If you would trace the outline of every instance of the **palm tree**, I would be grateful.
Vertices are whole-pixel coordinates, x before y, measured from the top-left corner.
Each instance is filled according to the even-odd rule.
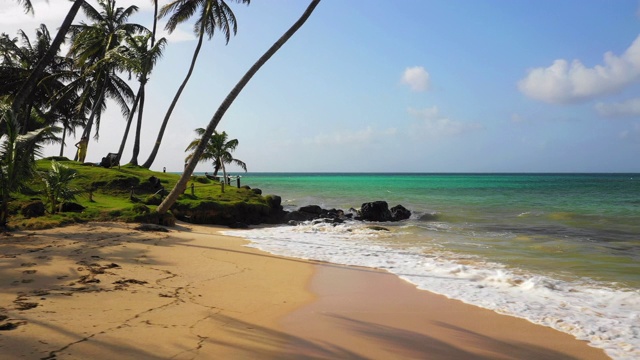
[[[71,200],[75,200],[76,195],[81,191],[70,187],[70,182],[77,177],[77,171],[52,160],[51,164],[51,168],[48,172],[43,172],[40,176],[45,185],[45,191],[47,199],[51,207],[50,210],[51,214],[54,214],[61,210],[64,202]]]
[[[83,23],[71,26],[71,36],[72,42],[70,53],[74,55],[77,65],[83,69],[84,80],[88,81],[84,86],[82,103],[80,108],[89,112],[89,117],[82,136],[90,136],[94,121],[96,125],[96,138],[99,134],[100,116],[105,107],[105,98],[109,97],[113,99],[120,105],[122,114],[128,117],[129,111],[127,103],[133,100],[133,93],[128,84],[116,74],[120,71],[126,70],[123,65],[115,61],[125,37],[147,30],[143,26],[127,22],[128,18],[139,9],[135,6],[125,8],[115,6],[115,0],[101,0],[97,3],[103,8],[99,11],[87,3],[82,3],[82,8],[88,19],[93,22],[89,24]]]
[[[56,98],[56,94],[60,93],[66,86],[65,82],[72,66],[72,62],[67,58],[55,56],[38,78],[38,85],[31,94],[30,101],[23,106],[23,111],[13,113],[16,119],[21,125],[20,130],[21,134],[47,126],[51,128],[41,140],[46,143],[64,143],[66,133],[75,131],[75,126],[81,124],[81,119],[76,118],[73,111],[74,102],[77,97],[77,93],[71,91],[66,97]],[[11,39],[5,34],[0,35],[0,96],[10,98],[14,90],[26,82],[33,70],[50,47],[51,39],[49,31],[43,23],[36,31],[36,39],[33,43],[23,30],[19,31],[20,44],[17,38]],[[62,140],[55,135],[62,130]],[[59,122],[61,127],[56,126]]]
[[[209,39],[213,38],[216,28],[223,32],[227,43],[229,42],[231,33],[236,34],[237,30],[236,18],[231,9],[224,0],[175,0],[161,8],[159,17],[164,17],[172,13],[167,23],[166,28],[171,34],[178,25],[188,20],[195,13],[199,10],[199,16],[194,26],[194,30],[198,38],[198,42],[194,51],[189,69],[183,81],[175,95],[166,113],[160,128],[155,144],[149,157],[142,166],[146,168],[150,168],[156,157],[168,122],[180,96],[189,80],[191,76],[206,33]],[[251,0],[232,0],[238,3],[242,3],[249,4]]]
[[[1,199],[0,214],[0,227],[6,227],[8,215],[8,204],[10,200],[10,193],[21,189],[27,180],[34,176],[35,172],[35,156],[40,155],[40,148],[38,145],[39,136],[47,129],[43,128],[20,135],[20,125],[9,105],[0,103],[0,195]]]
[[[228,140],[228,136],[226,132],[219,133],[214,131],[214,133],[210,138],[204,149],[203,153],[200,157],[199,162],[209,161],[213,161],[214,169],[213,177],[217,176],[219,170],[222,169],[223,173],[223,179],[227,179],[227,176],[225,164],[229,164],[233,163],[241,167],[246,173],[247,169],[246,164],[242,161],[234,158],[232,153],[240,143],[237,139]],[[201,136],[207,131],[203,128],[198,128],[195,130],[199,137],[193,140],[188,146],[185,151],[191,151],[197,148],[201,142]],[[193,152],[185,158],[185,162],[189,162],[193,156]]]
[[[28,78],[22,85],[14,96],[12,107],[14,113],[18,113],[25,103],[28,102],[42,74],[48,65],[53,61],[59,50],[62,43],[65,39],[67,34],[74,19],[81,6],[86,0],[75,0],[59,29],[49,48],[33,70]],[[26,11],[33,12],[33,8],[29,0],[18,0],[18,3],[22,3]]]
[[[33,15],[33,7],[30,0],[17,0],[18,3],[23,5],[23,6],[25,13],[32,13]]]
[[[174,204],[189,180],[215,129],[227,110],[243,89],[251,79],[257,72],[302,26],[310,16],[321,0],[312,0],[310,4],[300,18],[269,48],[247,72],[234,87],[219,107],[204,132],[200,143],[194,151],[191,159],[187,164],[179,180],[169,194],[158,207],[157,210],[160,214],[164,214]]]
[[[148,77],[156,63],[162,56],[163,51],[167,43],[166,38],[161,38],[158,42],[153,45],[153,32],[148,32],[143,35],[131,36],[127,37],[126,41],[127,45],[123,52],[117,55],[118,61],[137,75],[140,85],[132,108],[130,112],[125,130],[118,153],[118,160],[120,160],[128,135],[133,116],[138,107],[138,117],[132,158],[130,163],[134,165],[138,165],[137,158],[139,153],[142,121],[145,99],[145,87],[148,81]]]

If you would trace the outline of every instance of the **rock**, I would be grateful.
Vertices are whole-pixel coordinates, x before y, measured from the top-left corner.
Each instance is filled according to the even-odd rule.
[[[22,215],[26,218],[30,218],[42,216],[45,214],[45,207],[43,202],[41,201],[34,201],[23,206],[20,211]]]
[[[374,221],[379,222],[390,221],[392,220],[392,216],[386,201],[373,201],[375,202],[364,203],[362,204],[360,214],[361,219],[367,221]]]
[[[262,190],[257,188],[254,188],[250,190],[255,194],[260,195],[262,194]]]
[[[84,211],[85,207],[79,204],[72,202],[65,202],[62,206],[62,212],[80,212]]]
[[[270,208],[280,210],[282,209],[281,203],[282,201],[281,197],[277,195],[269,195],[265,197],[265,198]]]
[[[299,208],[298,211],[312,214],[319,215],[323,212],[323,210],[320,206],[316,205],[307,205],[309,206],[304,206]]]
[[[393,222],[394,221],[399,221],[409,219],[411,216],[411,211],[410,211],[401,205],[398,205],[390,209],[391,214]]]
[[[299,222],[312,220],[316,218],[313,214],[305,212],[297,211],[293,211],[288,213],[284,216],[284,221],[287,222],[293,221],[297,221]]]

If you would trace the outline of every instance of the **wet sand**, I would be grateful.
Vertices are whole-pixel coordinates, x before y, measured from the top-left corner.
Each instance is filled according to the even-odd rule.
[[[91,223],[41,231],[23,231],[0,237],[0,353],[3,359],[328,359],[451,359],[459,358],[540,359],[607,359],[603,352],[560,332],[421,291],[392,275],[371,269],[353,268],[278,257],[245,247],[242,239],[220,235],[216,227],[180,224],[166,232],[139,231],[134,224]]]

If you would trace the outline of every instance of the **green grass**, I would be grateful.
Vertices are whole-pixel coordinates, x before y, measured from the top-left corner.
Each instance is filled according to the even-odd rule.
[[[149,180],[152,176],[157,177],[167,193],[172,189],[179,179],[179,174],[156,172],[140,167],[128,165],[108,169],[88,164],[83,164],[63,158],[54,158],[61,164],[77,171],[77,175],[70,186],[82,192],[74,201],[86,208],[80,213],[67,212],[30,218],[26,218],[20,214],[20,209],[26,204],[40,200],[46,204],[44,193],[44,183],[37,177],[31,180],[23,192],[12,194],[9,228],[36,229],[54,227],[72,223],[80,223],[90,221],[111,221],[144,222],[158,216],[154,212],[160,201],[160,196]],[[211,211],[215,208],[215,213],[234,214],[241,208],[248,206],[263,210],[268,206],[265,198],[248,189],[227,185],[223,194],[221,184],[200,176],[193,176],[184,193],[172,209],[178,217],[182,216],[186,219],[191,217],[198,218],[200,222],[208,222],[207,216],[194,215],[194,212]],[[51,168],[51,158],[37,160],[37,169],[43,173]],[[210,223],[224,223],[228,216],[223,218],[213,216]]]

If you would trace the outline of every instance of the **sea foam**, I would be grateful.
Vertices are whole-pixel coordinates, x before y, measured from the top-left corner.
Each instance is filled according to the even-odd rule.
[[[640,359],[640,292],[636,290],[618,289],[587,279],[565,280],[506,267],[498,263],[485,261],[472,255],[464,256],[442,250],[438,245],[428,241],[407,243],[401,241],[404,235],[401,231],[386,232],[369,229],[363,223],[349,223],[336,226],[325,224],[310,224],[264,228],[240,231],[226,231],[225,234],[242,237],[251,241],[250,246],[278,255],[343,264],[384,269],[415,285],[420,289],[426,290],[504,314],[526,319],[534,323],[548,326],[589,342],[592,346],[604,349],[608,355],[615,359]]]

